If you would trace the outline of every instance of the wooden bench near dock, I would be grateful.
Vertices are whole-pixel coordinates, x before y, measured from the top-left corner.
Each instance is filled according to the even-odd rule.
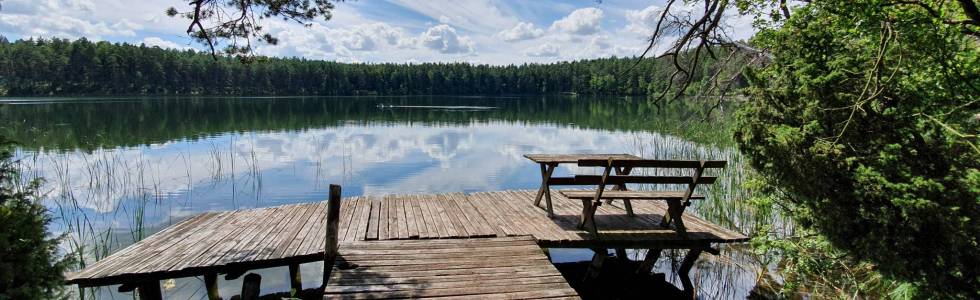
[[[648,273],[662,249],[691,249],[680,269],[682,283],[688,288],[687,272],[702,251],[717,254],[716,244],[746,242],[747,237],[689,214],[682,215],[687,231],[685,235],[659,226],[667,205],[658,201],[633,203],[634,216],[627,216],[620,205],[603,205],[597,209],[594,220],[602,229],[602,236],[596,240],[588,231],[578,229],[582,203],[557,194],[551,195],[555,216],[534,206],[537,191],[518,190],[491,192],[347,197],[340,201],[336,225],[331,229],[328,214],[331,201],[201,214],[173,225],[101,260],[80,271],[67,274],[67,283],[87,287],[119,284],[121,291],[139,290],[143,299],[161,299],[160,280],[203,275],[210,299],[218,299],[216,277],[223,273],[227,279],[237,278],[251,270],[276,266],[289,266],[292,288],[302,289],[298,264],[324,260],[325,252],[336,260],[326,272],[328,280],[324,290],[325,298],[446,297],[451,296],[475,298],[537,298],[576,297],[575,291],[565,282],[540,248],[641,249],[653,249],[641,265]],[[258,284],[247,276],[242,294],[257,293]],[[336,237],[335,246],[331,246],[331,235]]]

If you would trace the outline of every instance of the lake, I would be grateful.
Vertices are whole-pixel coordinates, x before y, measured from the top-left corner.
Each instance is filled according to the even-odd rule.
[[[446,97],[427,97],[93,98],[8,98],[0,100],[0,118],[5,122],[4,134],[21,143],[16,153],[28,178],[43,177],[46,203],[56,217],[53,231],[66,234],[65,251],[80,250],[87,264],[184,218],[201,212],[250,208],[325,200],[329,183],[342,184],[345,197],[366,194],[467,192],[538,188],[540,182],[539,167],[521,156],[526,153],[629,153],[650,158],[675,159],[718,159],[732,162],[704,201],[693,205],[693,213],[724,226],[749,235],[756,224],[772,220],[754,215],[745,200],[750,196],[739,188],[747,168],[730,140],[726,118],[704,119],[690,109],[676,105],[659,107],[643,99],[588,97]],[[702,298],[746,298],[768,268],[741,245],[723,247],[721,256],[704,255],[691,274]],[[200,277],[164,282],[165,297],[198,299],[206,297]],[[285,268],[257,270],[263,277],[263,293],[289,290]],[[589,250],[556,250],[551,253],[556,263],[591,259]],[[682,256],[676,253],[660,260],[655,269],[679,286],[673,272]],[[304,286],[319,285],[319,265],[303,265]],[[242,281],[221,281],[221,295],[237,295]],[[86,291],[99,298],[129,297],[110,288]],[[556,169],[559,176],[579,172],[573,166]],[[721,107],[719,115],[729,114]]]

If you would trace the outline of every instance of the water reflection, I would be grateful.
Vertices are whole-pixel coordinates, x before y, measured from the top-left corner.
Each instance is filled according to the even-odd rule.
[[[704,125],[682,126],[691,112],[678,109],[657,114],[655,107],[642,100],[587,98],[542,98],[377,97],[371,98],[221,98],[181,99],[51,99],[40,102],[8,100],[0,108],[0,117],[11,122],[5,130],[24,145],[17,152],[30,176],[45,177],[50,207],[59,217],[54,230],[68,233],[74,241],[65,246],[74,249],[84,244],[85,258],[90,262],[181,219],[200,212],[258,207],[324,200],[328,183],[341,183],[347,196],[367,194],[468,192],[535,188],[541,183],[537,167],[521,156],[526,153],[629,153],[652,158],[707,158],[734,161],[716,190],[696,211],[723,216],[728,227],[739,227],[743,210],[730,204],[741,170],[736,152],[721,137],[720,129]],[[744,297],[755,284],[756,267],[750,261],[744,266],[729,261],[713,262],[710,258],[692,273],[702,283],[702,294],[713,298]],[[182,298],[204,297],[199,278],[178,279],[166,295]],[[263,293],[287,290],[284,268],[263,269]],[[587,259],[592,254],[571,250],[554,251],[555,261]],[[315,286],[319,280],[318,268],[304,265],[305,286]],[[241,282],[222,285],[222,295],[236,294]],[[556,176],[576,173],[573,165],[561,165]],[[658,272],[671,272],[670,260],[660,260]],[[99,296],[112,297],[114,289],[100,289]],[[731,250],[720,257],[731,258]]]

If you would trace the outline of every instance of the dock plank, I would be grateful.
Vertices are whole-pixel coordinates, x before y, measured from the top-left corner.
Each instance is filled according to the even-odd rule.
[[[537,247],[533,238],[526,236],[514,238],[478,238],[455,240],[465,242],[447,242],[441,239],[417,240],[398,240],[365,242],[354,245],[341,245],[339,259],[355,263],[356,268],[336,268],[328,280],[324,290],[324,299],[428,298],[433,297],[470,297],[477,298],[518,296],[522,298],[577,297],[576,293],[540,250],[534,251]],[[483,257],[472,257],[474,253],[489,246],[515,243],[519,246],[504,247],[492,252],[482,253]],[[378,253],[400,253],[398,259],[370,259]],[[414,254],[401,252],[406,247],[418,249]]]
[[[368,220],[368,223],[366,236],[366,240],[378,240],[378,225],[381,205],[379,200],[375,197],[371,197],[371,209],[370,216]]]

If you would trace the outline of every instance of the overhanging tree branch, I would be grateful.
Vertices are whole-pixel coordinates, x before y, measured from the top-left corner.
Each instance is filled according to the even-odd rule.
[[[264,19],[275,17],[305,25],[310,27],[312,21],[318,17],[328,21],[332,17],[331,12],[334,7],[334,2],[344,0],[190,0],[188,4],[192,10],[183,13],[172,7],[165,11],[167,15],[173,17],[181,17],[189,20],[187,31],[190,36],[201,43],[207,45],[212,55],[216,59],[221,54],[236,56],[244,61],[251,59],[254,50],[251,41],[255,38],[269,44],[277,44],[278,40],[272,34],[266,33],[260,23]]]

